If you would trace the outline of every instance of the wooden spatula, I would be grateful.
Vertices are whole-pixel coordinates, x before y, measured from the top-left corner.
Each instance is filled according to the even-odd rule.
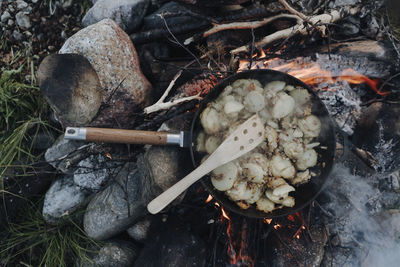
[[[190,186],[204,176],[216,168],[241,156],[258,146],[264,139],[264,128],[263,124],[257,115],[254,115],[238,127],[232,134],[228,136],[216,150],[199,166],[189,174],[149,203],[147,206],[148,211],[153,214],[158,213],[176,198]]]

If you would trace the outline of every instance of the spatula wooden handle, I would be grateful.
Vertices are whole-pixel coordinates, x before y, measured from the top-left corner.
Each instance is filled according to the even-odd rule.
[[[148,211],[152,214],[155,214],[159,212],[163,209],[181,194],[193,184],[205,175],[211,171],[217,166],[219,165],[218,161],[213,160],[209,158],[205,162],[175,184],[150,202],[147,206]]]
[[[167,144],[167,137],[168,133],[164,132],[149,131],[133,130],[117,129],[101,128],[93,128],[89,127],[85,128],[73,127],[68,127],[65,134],[65,138],[70,139],[100,142],[116,143],[137,144],[163,145]]]

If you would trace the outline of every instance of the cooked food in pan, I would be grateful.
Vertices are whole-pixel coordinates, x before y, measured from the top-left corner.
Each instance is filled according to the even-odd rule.
[[[211,181],[216,190],[222,191],[242,209],[246,209],[253,205],[258,209],[267,213],[282,207],[294,207],[295,199],[289,194],[296,190],[296,186],[308,182],[313,174],[309,169],[317,164],[318,155],[314,148],[320,145],[317,141],[321,128],[321,123],[318,117],[311,113],[311,96],[305,88],[289,85],[282,81],[274,81],[263,85],[259,81],[250,79],[240,79],[226,87],[220,95],[204,109],[200,116],[203,130],[197,137],[197,151],[211,154],[228,135],[232,132],[244,121],[257,112],[265,125],[265,141],[256,148],[245,155],[214,170],[211,174]]]

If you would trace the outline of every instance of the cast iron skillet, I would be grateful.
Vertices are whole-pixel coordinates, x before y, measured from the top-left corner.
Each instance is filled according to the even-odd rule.
[[[322,102],[312,89],[301,81],[294,77],[278,71],[270,70],[251,70],[241,72],[231,76],[219,82],[201,102],[193,120],[191,129],[192,145],[190,152],[194,167],[198,166],[204,154],[196,151],[196,142],[197,136],[202,128],[199,117],[202,111],[206,108],[208,103],[214,100],[223,91],[225,87],[231,84],[238,79],[254,79],[260,81],[263,86],[269,82],[277,80],[284,81],[289,85],[300,86],[308,90],[312,97],[312,113],[321,120],[322,128],[318,141],[322,144],[315,149],[318,154],[318,165],[309,170],[317,174],[306,184],[296,187],[296,191],[290,194],[295,198],[295,206],[291,208],[286,207],[281,209],[278,209],[270,213],[265,213],[257,210],[253,204],[250,208],[245,210],[240,208],[223,193],[215,189],[211,182],[210,176],[202,177],[201,182],[208,192],[221,204],[226,208],[241,215],[256,218],[270,218],[288,215],[297,211],[303,208],[316,198],[321,191],[333,167],[336,148],[336,140],[334,124],[326,108]],[[325,147],[325,149],[320,148]]]

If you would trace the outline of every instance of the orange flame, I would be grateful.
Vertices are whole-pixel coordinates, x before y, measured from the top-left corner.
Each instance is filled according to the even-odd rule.
[[[246,239],[246,227],[242,227],[240,234],[239,252],[237,253],[235,249],[235,248],[239,247],[232,240],[232,225],[230,219],[229,221],[227,231],[229,242],[227,249],[227,253],[229,257],[229,263],[236,266],[246,266],[253,267],[254,265],[254,261],[251,257],[247,255],[246,251],[247,249],[247,245],[245,241]]]
[[[366,83],[378,94],[382,96],[388,95],[391,92],[383,92],[377,87],[381,80],[377,79],[371,79],[359,73],[352,69],[346,69],[342,71],[340,75],[334,75],[331,71],[322,69],[316,62],[300,62],[296,60],[285,64],[280,58],[274,58],[263,61],[256,61],[251,67],[251,69],[270,69],[285,72],[299,79],[305,83],[311,86],[323,83],[332,84],[338,81],[346,81],[350,84],[357,84]],[[248,69],[249,60],[240,60],[239,65],[239,71]]]
[[[266,219],[266,218],[262,221],[264,221],[264,223],[270,224],[272,221],[272,219]]]
[[[205,202],[206,203],[208,203],[214,198],[210,195],[209,195]]]
[[[222,216],[228,220],[229,222],[230,220],[230,218],[226,212],[223,207],[221,207],[222,215]]]
[[[275,230],[279,229],[281,226],[280,224],[275,224],[274,227]]]

